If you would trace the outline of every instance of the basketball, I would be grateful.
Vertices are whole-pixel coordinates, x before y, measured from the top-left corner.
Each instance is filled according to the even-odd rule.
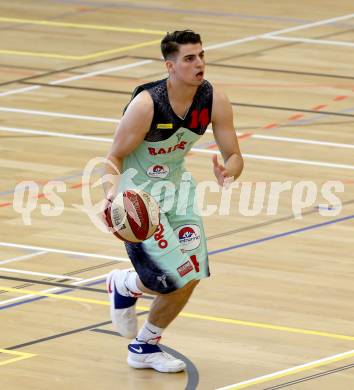
[[[149,194],[143,191],[134,189],[130,189],[118,194],[114,200],[110,202],[109,206],[105,212],[106,220],[114,235],[121,240],[128,242],[137,243],[144,241],[153,235],[156,231],[160,222],[160,212],[159,207],[155,199]]]

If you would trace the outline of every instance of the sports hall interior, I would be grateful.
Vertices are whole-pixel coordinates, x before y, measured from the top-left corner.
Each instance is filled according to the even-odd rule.
[[[14,0],[10,2],[0,1],[0,319],[0,386],[1,390],[96,389],[150,390],[239,389],[354,390],[353,278],[354,274],[354,8],[351,0],[326,1],[202,1]],[[134,370],[126,365],[127,341],[113,331],[104,277],[113,269],[131,267],[123,242],[97,228],[87,212],[103,199],[100,165],[86,166],[91,160],[105,157],[124,109],[136,85],[167,77],[159,43],[167,31],[191,29],[201,34],[206,57],[206,79],[229,96],[234,115],[234,122],[246,167],[231,194],[229,211],[222,210],[221,193],[207,190],[203,205],[214,205],[216,210],[203,217],[207,236],[211,277],[202,281],[184,310],[166,331],[161,342],[164,349],[186,361],[187,371],[176,374],[163,374],[150,370]],[[198,182],[213,180],[211,156],[219,153],[210,127],[186,158],[186,165]],[[139,325],[145,321],[152,298],[145,296],[138,301]],[[270,190],[274,182],[290,187],[281,193],[276,206]],[[91,169],[90,181],[84,179],[85,169]]]

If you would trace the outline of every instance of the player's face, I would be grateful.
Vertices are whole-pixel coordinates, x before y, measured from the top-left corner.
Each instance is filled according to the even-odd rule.
[[[204,51],[202,48],[201,44],[185,44],[179,46],[179,52],[173,60],[167,62],[171,63],[167,65],[170,75],[189,85],[198,86],[201,84],[204,78],[205,68]]]

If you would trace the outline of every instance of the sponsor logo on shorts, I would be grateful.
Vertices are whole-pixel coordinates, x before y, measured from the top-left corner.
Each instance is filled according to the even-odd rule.
[[[155,240],[156,241],[158,242],[158,246],[162,249],[166,248],[168,245],[167,239],[166,241],[164,238],[164,228],[161,222],[158,226],[157,231],[153,236]]]
[[[189,260],[188,261],[184,263],[176,269],[181,277],[183,277],[189,273],[189,272],[193,271],[193,266]]]
[[[200,227],[197,225],[182,225],[175,230],[175,234],[176,234],[181,246],[182,251],[189,251],[197,248],[200,244]]]
[[[169,287],[168,286],[166,281],[167,277],[165,274],[160,275],[162,276],[158,276],[156,277],[159,282],[162,283],[163,287],[165,288]]]
[[[160,165],[157,164],[150,166],[147,171],[147,175],[150,177],[155,178],[163,178],[167,177],[170,171],[169,167],[166,165]]]

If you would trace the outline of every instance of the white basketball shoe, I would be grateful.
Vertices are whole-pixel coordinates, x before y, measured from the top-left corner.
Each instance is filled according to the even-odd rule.
[[[137,299],[141,294],[134,294],[128,290],[125,285],[125,281],[129,273],[135,271],[132,269],[127,269],[125,270],[114,270],[107,276],[106,285],[109,296],[110,304],[110,312],[113,325],[116,330],[123,336],[131,339],[136,337],[138,332],[137,325],[137,318],[135,306]]]
[[[167,373],[174,373],[183,371],[186,367],[186,365],[183,361],[178,359],[167,353],[162,351],[160,347],[157,345],[145,343],[138,343],[134,341],[128,345],[128,355],[127,362],[129,366],[137,369],[150,368],[154,369],[160,372]]]

